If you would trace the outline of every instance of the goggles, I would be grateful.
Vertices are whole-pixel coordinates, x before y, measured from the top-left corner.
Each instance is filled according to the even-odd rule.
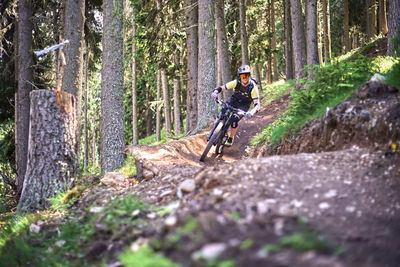
[[[244,79],[249,77],[249,74],[247,73],[242,73],[244,74],[240,74],[240,78]]]

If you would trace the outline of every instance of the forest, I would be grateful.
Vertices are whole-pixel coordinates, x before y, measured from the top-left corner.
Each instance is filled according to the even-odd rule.
[[[184,0],[73,0],[34,1],[30,0],[4,0],[0,5],[0,206],[0,266],[25,266],[30,262],[35,266],[89,266],[93,265],[130,266],[249,266],[334,266],[379,265],[394,266],[400,259],[395,251],[400,245],[396,239],[394,222],[400,217],[399,180],[400,112],[398,103],[400,83],[400,0]],[[350,184],[356,186],[360,174],[397,178],[385,183],[379,180],[360,191],[380,189],[374,200],[381,209],[390,202],[387,214],[379,215],[391,222],[386,246],[379,247],[379,240],[367,244],[372,237],[361,237],[353,232],[343,234],[333,219],[347,217],[331,214],[328,224],[311,218],[325,215],[308,207],[295,193],[278,193],[293,185],[294,191],[322,188],[315,196],[337,199],[342,186],[334,185],[334,177],[347,177],[341,170],[349,170]],[[221,157],[210,156],[209,162],[199,163],[198,158],[206,144],[205,135],[220,110],[210,95],[214,89],[238,78],[238,67],[249,64],[260,93],[261,110],[252,118],[242,120],[237,142]],[[286,158],[279,163],[288,172],[280,173],[267,157],[277,155],[297,155],[315,152],[315,159]],[[295,175],[309,172],[310,162],[333,172],[310,174],[309,185]],[[297,213],[271,209],[276,202],[288,201]],[[350,202],[336,209],[363,218]],[[257,195],[262,187],[266,193],[271,183],[275,193]],[[322,201],[316,209],[325,211],[332,206]],[[374,221],[368,229],[368,233],[382,229]],[[247,194],[238,190],[245,182],[250,190]],[[318,174],[332,183],[321,186]],[[360,249],[352,245],[354,240],[364,242]],[[364,195],[355,195],[352,203],[360,202]],[[195,183],[196,189],[186,189],[186,182]],[[260,221],[265,229],[248,226]],[[262,186],[270,169],[272,174],[268,183]],[[226,100],[233,94],[224,91],[222,98]],[[220,181],[213,172],[228,178]],[[327,234],[329,242],[320,235],[320,230]],[[332,166],[323,161],[332,156]],[[249,216],[254,206],[259,214]],[[391,191],[387,199],[377,197]],[[359,225],[368,225],[368,220],[360,220]],[[300,169],[290,175],[294,165]],[[339,154],[319,154],[334,151]],[[382,119],[373,117],[379,113]]]

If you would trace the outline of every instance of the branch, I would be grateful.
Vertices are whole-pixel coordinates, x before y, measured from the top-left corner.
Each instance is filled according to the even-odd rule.
[[[65,45],[69,43],[69,40],[67,40],[63,41],[63,42],[52,46],[44,49],[40,51],[34,51],[35,55],[39,57],[40,56],[48,53],[49,52],[53,51],[59,48],[61,48]]]

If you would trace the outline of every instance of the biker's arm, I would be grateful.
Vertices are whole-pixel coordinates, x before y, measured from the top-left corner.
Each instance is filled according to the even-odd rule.
[[[220,93],[227,90],[232,89],[236,87],[236,80],[229,82],[226,84],[218,87],[214,89],[214,92],[219,93]]]
[[[249,112],[253,115],[259,111],[261,107],[261,105],[259,95],[258,88],[255,84],[255,86],[252,91],[251,96],[253,100],[254,108]]]

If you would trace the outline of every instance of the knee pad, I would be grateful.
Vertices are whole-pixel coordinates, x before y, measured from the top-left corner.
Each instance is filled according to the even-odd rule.
[[[232,120],[231,127],[233,128],[237,128],[238,126],[238,121],[241,119],[239,115],[238,114],[234,114]]]

